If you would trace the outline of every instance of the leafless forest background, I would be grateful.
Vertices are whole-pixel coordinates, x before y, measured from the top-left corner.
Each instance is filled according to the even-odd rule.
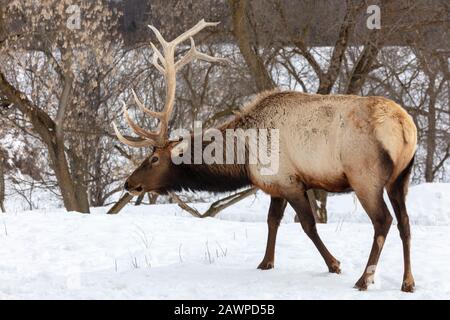
[[[34,195],[44,191],[52,195],[68,210],[88,213],[90,207],[111,204],[121,195],[123,180],[150,151],[133,149],[121,145],[114,136],[111,126],[113,120],[121,124],[123,132],[128,130],[121,116],[121,101],[126,101],[139,123],[149,127],[156,125],[137,112],[132,102],[131,89],[135,90],[145,104],[157,109],[162,107],[164,82],[151,63],[152,51],[148,43],[153,35],[145,26],[153,23],[168,39],[202,19],[222,22],[218,28],[204,31],[199,35],[198,46],[202,51],[231,60],[228,66],[195,63],[183,69],[179,76],[175,116],[171,123],[172,128],[190,128],[195,120],[202,120],[206,126],[213,126],[225,120],[255,93],[276,87],[311,92],[385,96],[399,103],[412,115],[419,131],[419,148],[412,182],[450,182],[450,80],[449,57],[450,2],[446,1],[330,1],[253,0],[143,1],[66,1],[46,0],[36,1],[0,0],[0,205],[3,212],[10,197],[19,197],[31,209],[39,207]],[[377,4],[381,9],[381,29],[366,28],[367,6]],[[80,8],[80,29],[67,28],[68,7],[73,4]],[[184,200],[206,200],[210,195],[187,195]],[[324,206],[324,195],[316,191],[319,207]],[[152,196],[145,202],[154,202],[156,198]],[[183,55],[188,45],[178,53]],[[159,201],[171,201],[162,197]]]

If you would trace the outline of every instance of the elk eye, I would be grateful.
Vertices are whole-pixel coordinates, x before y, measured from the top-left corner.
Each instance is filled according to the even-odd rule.
[[[156,156],[154,156],[153,158],[152,156],[151,163],[153,164],[157,163],[159,160],[160,159]]]

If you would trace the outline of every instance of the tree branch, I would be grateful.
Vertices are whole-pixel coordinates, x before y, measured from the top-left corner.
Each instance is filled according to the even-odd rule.
[[[245,198],[256,193],[258,189],[254,187],[251,187],[218,200],[212,203],[210,206],[203,214],[183,201],[174,193],[170,193],[171,198],[177,203],[179,207],[191,214],[193,216],[199,218],[214,217],[221,211],[244,199]]]

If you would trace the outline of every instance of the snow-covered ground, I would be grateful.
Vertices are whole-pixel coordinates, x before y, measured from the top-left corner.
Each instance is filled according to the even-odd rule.
[[[216,218],[201,219],[191,218],[175,205],[128,206],[119,215],[109,216],[105,214],[107,208],[96,208],[91,215],[68,213],[61,209],[11,212],[0,215],[0,299],[65,298],[102,299],[374,299],[433,299],[450,297],[450,184],[428,184],[412,187],[407,201],[412,223],[412,253],[413,271],[416,281],[416,293],[410,294],[400,292],[403,268],[401,241],[395,226],[391,230],[381,257],[374,284],[366,293],[351,288],[362,272],[368,257],[372,239],[372,228],[360,206],[351,194],[331,197],[328,205],[330,224],[318,226],[319,232],[330,250],[341,262],[342,275],[330,274],[316,249],[297,224],[293,223],[293,212],[289,207],[278,235],[275,270],[262,271],[255,269],[264,254],[266,238],[266,215],[269,199],[263,194],[247,199],[223,212]]]

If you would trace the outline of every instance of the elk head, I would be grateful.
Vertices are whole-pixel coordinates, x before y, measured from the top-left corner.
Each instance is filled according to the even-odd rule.
[[[206,22],[202,19],[196,25],[173,40],[169,42],[164,39],[159,31],[153,26],[149,26],[154,33],[162,48],[162,52],[152,43],[150,43],[153,50],[152,64],[164,75],[166,84],[164,109],[160,112],[153,111],[145,107],[141,101],[137,97],[136,93],[132,90],[133,97],[136,104],[146,115],[153,117],[159,120],[159,128],[155,131],[149,131],[138,126],[130,117],[125,103],[123,103],[123,113],[126,121],[132,129],[141,138],[126,139],[118,130],[114,122],[113,126],[115,133],[120,141],[125,144],[134,147],[153,147],[153,151],[127,179],[124,186],[126,190],[136,195],[145,192],[155,191],[156,192],[163,192],[172,185],[170,185],[174,175],[171,169],[174,165],[171,159],[171,154],[177,142],[169,141],[168,136],[168,124],[174,107],[176,86],[176,75],[177,71],[190,62],[196,59],[212,62],[226,62],[226,59],[212,57],[196,50],[194,39],[192,37],[206,27],[211,26],[216,26],[219,22]],[[177,46],[189,39],[190,41],[190,49],[184,56],[175,62],[175,51]]]

